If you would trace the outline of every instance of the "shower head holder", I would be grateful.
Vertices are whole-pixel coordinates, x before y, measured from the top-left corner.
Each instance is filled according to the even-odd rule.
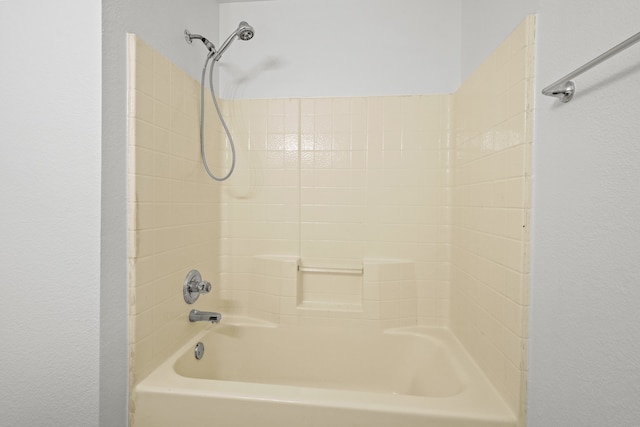
[[[185,28],[184,32],[184,36],[187,43],[192,44],[192,35],[187,28],[186,30]]]
[[[187,43],[192,44],[192,41],[195,39],[201,40],[203,43],[211,53],[216,53],[215,48],[213,44],[207,39],[203,36],[198,34],[194,34],[185,29],[184,32],[184,37]]]

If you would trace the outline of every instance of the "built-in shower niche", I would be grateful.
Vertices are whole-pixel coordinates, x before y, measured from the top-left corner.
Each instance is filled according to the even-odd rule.
[[[339,263],[316,259],[304,259],[286,256],[254,256],[253,260],[249,302],[249,315],[276,323],[366,326],[384,328],[417,325],[417,315],[415,267],[413,260],[391,259],[378,259],[347,263]]]
[[[363,265],[337,265],[333,263],[317,260],[307,263],[300,260],[297,266],[297,307],[301,309],[311,309],[360,312],[363,310]]]

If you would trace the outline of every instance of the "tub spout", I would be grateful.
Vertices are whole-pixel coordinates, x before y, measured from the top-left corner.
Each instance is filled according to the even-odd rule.
[[[213,312],[208,312],[200,311],[193,309],[189,314],[189,321],[192,322],[204,321],[208,321],[212,323],[219,323],[222,317],[221,313]]]

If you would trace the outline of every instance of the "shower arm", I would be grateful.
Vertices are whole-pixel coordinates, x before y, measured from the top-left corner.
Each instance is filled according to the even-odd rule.
[[[187,43],[192,44],[192,41],[195,39],[201,40],[206,47],[210,52],[210,55],[215,53],[215,46],[208,39],[203,36],[199,34],[194,34],[190,33],[186,28],[184,31],[184,36]]]

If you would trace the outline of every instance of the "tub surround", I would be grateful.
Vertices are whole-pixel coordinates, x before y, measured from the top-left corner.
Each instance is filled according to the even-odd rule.
[[[363,260],[359,267],[354,264],[323,264],[316,260],[312,267],[305,265],[302,259],[295,257],[271,256],[256,256],[251,261],[251,268],[248,313],[250,317],[264,320],[277,324],[317,326],[369,327],[376,330],[394,327],[417,325],[415,263],[410,260]]]
[[[221,102],[236,143],[239,167],[225,183],[209,181],[200,163],[198,133],[199,84],[135,36],[130,36],[130,252],[132,389],[181,346],[210,325],[188,323],[189,309],[223,312],[222,325],[231,316],[248,317],[284,328],[348,327],[376,331],[400,327],[451,328],[523,426],[526,389],[526,334],[531,156],[531,102],[534,19],[528,17],[455,94],[349,98],[230,100]],[[207,104],[207,149],[216,169],[229,167],[229,151],[208,99]],[[196,267],[215,288],[191,307],[182,301],[181,284],[187,272]],[[134,407],[139,403],[136,390],[131,396]]]
[[[405,260],[410,262],[415,288],[415,303],[412,307],[419,325],[448,326],[449,292],[449,226],[448,189],[450,95],[418,95],[390,97],[230,100],[225,102],[225,109],[236,143],[239,167],[231,178],[222,185],[221,204],[221,296],[225,310],[241,315],[256,315],[265,320],[295,322],[303,317],[281,313],[279,307],[291,307],[293,294],[288,293],[278,300],[271,291],[264,292],[249,269],[262,256],[299,258],[303,266],[360,269],[367,260]],[[300,291],[315,292],[305,287],[319,277],[305,274]],[[330,321],[330,316],[316,317],[318,323]],[[344,293],[340,298],[346,303],[349,297]],[[296,296],[305,300],[309,294]],[[313,322],[308,315],[304,321]]]
[[[130,319],[129,339],[131,363],[131,388],[179,347],[183,342],[203,327],[188,323],[187,316],[190,308],[207,310],[216,308],[214,302],[216,290],[189,306],[185,304],[182,294],[182,285],[189,270],[199,269],[204,279],[216,284],[218,276],[219,218],[219,187],[208,178],[202,169],[199,156],[198,127],[199,86],[193,79],[135,35],[128,35],[129,73],[129,142],[129,184],[128,199]],[[219,133],[214,121],[209,121],[209,134]]]
[[[221,298],[230,311],[280,323],[335,324],[347,318],[367,322],[367,315],[339,310],[304,311],[292,291],[293,276],[282,278],[283,290],[273,283],[268,291],[247,269],[255,256],[293,254],[309,265],[357,268],[368,259],[404,259],[413,263],[416,299],[415,307],[404,298],[404,312],[416,311],[416,325],[452,327],[524,424],[525,416],[530,210],[534,17],[528,17],[453,95],[422,95],[418,96],[227,101],[227,114],[244,142],[240,149],[249,166],[227,183],[222,195],[223,237],[222,262],[223,286]],[[409,315],[394,326],[402,326],[413,321]],[[384,304],[399,307],[398,301]],[[333,295],[336,301],[346,296]]]
[[[530,225],[531,197],[531,155],[533,115],[534,16],[529,16],[461,86],[454,96],[454,132],[452,156],[451,315],[450,321],[452,329],[519,417],[521,424],[525,421],[527,365]]]

